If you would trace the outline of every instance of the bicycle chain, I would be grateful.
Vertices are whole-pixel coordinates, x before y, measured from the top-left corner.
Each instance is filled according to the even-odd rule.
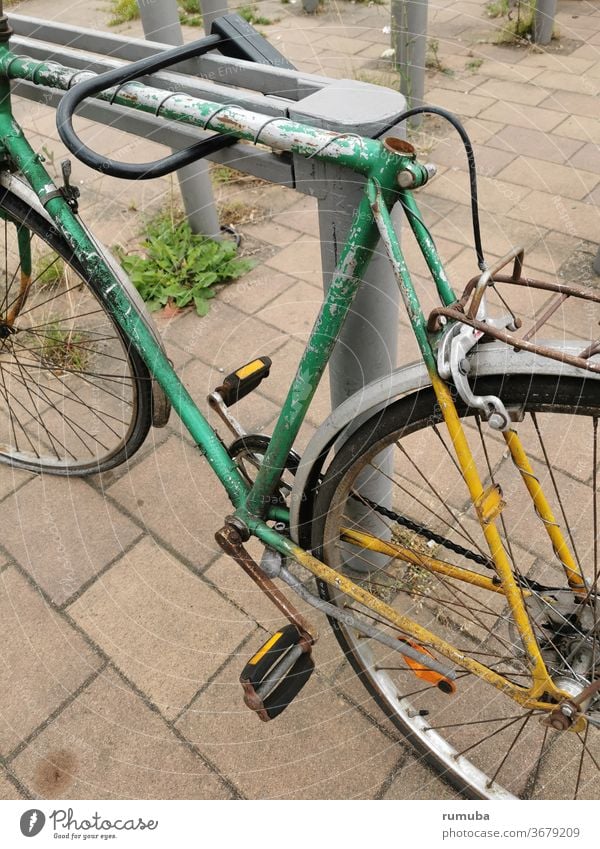
[[[495,566],[491,559],[463,547],[432,531],[428,528],[372,501],[364,496],[351,493],[352,499],[368,506],[376,512],[404,527],[470,560],[491,570],[495,571]],[[513,572],[513,577],[519,587],[538,593],[561,590],[561,587],[556,587],[544,585],[533,579],[518,575]]]
[[[478,564],[490,569],[494,569],[494,565],[491,559],[463,547],[432,531],[425,526],[384,507],[361,495],[352,494],[353,499],[365,504],[378,513],[404,527],[415,532],[433,542],[460,555],[466,559],[476,562]]]

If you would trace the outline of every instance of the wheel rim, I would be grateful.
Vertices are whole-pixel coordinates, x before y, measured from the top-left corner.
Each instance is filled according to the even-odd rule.
[[[356,459],[368,437],[369,427],[363,427],[352,444],[353,461],[338,455],[337,466],[332,466],[335,483],[325,484],[327,508],[321,505],[323,533],[322,553],[328,564],[351,573],[353,578],[407,616],[443,637],[469,656],[490,665],[515,683],[525,685],[531,680],[515,627],[502,597],[431,572],[377,555],[374,568],[371,553],[340,540],[340,527],[367,527],[372,534],[378,522],[382,539],[394,539],[421,556],[429,554],[487,576],[493,574],[480,564],[468,561],[419,535],[398,526],[363,502],[357,509],[357,484],[381,487],[382,477],[391,491],[394,511],[410,517],[483,558],[487,553],[473,509],[467,509],[466,489],[450,456],[448,442],[429,401],[415,404],[430,411],[388,439],[378,435],[366,454]],[[600,792],[600,729],[590,723],[583,732],[556,733],[540,723],[541,711],[529,712],[494,688],[458,667],[457,694],[448,696],[417,676],[399,655],[345,627],[342,634],[365,680],[415,744],[434,759],[436,767],[469,795],[487,798],[525,797],[570,798],[597,798]],[[579,390],[570,392],[574,402],[553,406],[557,384],[534,391],[524,420],[517,428],[535,459],[539,477],[590,584],[598,580],[598,399],[587,409],[578,406]],[[508,504],[498,525],[517,571],[547,587],[567,587],[563,571],[553,555],[542,524],[526,509],[524,487],[499,435],[474,416],[464,421],[475,457],[488,485],[501,482]],[[567,595],[554,592],[552,618],[547,610],[548,592],[539,590],[528,607],[552,677],[575,694],[600,674],[595,595],[590,598],[588,619],[575,619],[567,608]],[[371,561],[371,572],[360,574],[346,565],[360,566],[361,557]],[[600,704],[596,698],[587,710],[595,723],[600,719]],[[339,605],[349,606],[348,599],[328,588],[329,597]],[[388,444],[395,446],[393,462],[383,450]],[[366,610],[353,602],[349,605],[363,617]],[[425,474],[423,468],[431,470],[436,484]],[[572,619],[571,633],[563,620]]]
[[[4,211],[0,229],[2,266],[0,276],[0,460],[29,468],[59,472],[96,470],[124,451],[138,420],[138,391],[126,347],[116,326],[106,314],[90,288],[65,260],[30,228],[18,223]]]

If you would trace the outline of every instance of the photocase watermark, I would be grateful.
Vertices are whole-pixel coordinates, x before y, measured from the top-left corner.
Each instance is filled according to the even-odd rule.
[[[125,816],[113,819],[104,816],[96,810],[92,815],[77,818],[72,807],[67,809],[56,809],[46,816],[40,809],[29,809],[20,816],[20,829],[22,834],[27,837],[34,837],[40,833],[47,823],[53,830],[55,839],[81,840],[86,841],[96,839],[106,840],[116,838],[120,832],[132,832],[155,831],[160,823],[157,819],[145,819],[141,817]]]
[[[21,815],[20,824],[21,833],[27,837],[33,837],[39,834],[44,827],[46,820],[44,813],[38,809],[31,809],[26,811]]]

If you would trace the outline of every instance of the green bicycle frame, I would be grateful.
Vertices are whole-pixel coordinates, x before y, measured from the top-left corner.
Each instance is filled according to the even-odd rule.
[[[415,187],[426,182],[428,172],[409,155],[401,154],[379,141],[336,134],[283,119],[263,133],[272,145],[296,154],[338,163],[366,178],[365,193],[358,207],[331,284],[282,409],[262,465],[251,488],[239,473],[225,446],[191,398],[134,306],[98,253],[67,202],[63,198],[12,116],[10,100],[10,78],[20,78],[63,89],[69,88],[73,77],[83,79],[87,75],[50,63],[41,63],[11,54],[6,44],[0,44],[0,155],[11,169],[18,169],[33,188],[77,258],[99,284],[100,297],[146,363],[227,492],[239,518],[283,518],[282,508],[273,507],[271,496],[324,371],[381,233],[372,210],[374,198],[388,210],[399,200],[408,213],[408,219],[431,270],[443,305],[455,300],[428,232],[422,223],[410,192],[398,189],[398,173],[410,172]],[[182,95],[172,96],[161,113],[167,118],[219,129],[242,139],[256,138],[255,126],[264,125],[268,117]],[[99,96],[144,111],[154,111],[157,98],[164,100],[164,91],[133,83],[120,88],[115,98],[113,89]],[[433,354],[426,335],[425,320],[407,272],[403,274],[403,293],[426,363],[433,367]],[[403,256],[390,222],[386,223],[385,241],[393,244],[396,256]]]

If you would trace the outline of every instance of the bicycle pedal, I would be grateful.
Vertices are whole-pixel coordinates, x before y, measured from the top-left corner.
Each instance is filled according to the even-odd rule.
[[[300,633],[295,625],[290,624],[282,628],[263,645],[248,662],[239,677],[244,691],[244,702],[263,721],[272,720],[280,714],[298,694],[307,682],[314,669],[314,662],[311,656],[311,645]]]
[[[262,356],[242,366],[224,378],[222,385],[215,390],[220,396],[226,407],[232,406],[259,386],[263,379],[269,376],[272,361],[268,356]]]

